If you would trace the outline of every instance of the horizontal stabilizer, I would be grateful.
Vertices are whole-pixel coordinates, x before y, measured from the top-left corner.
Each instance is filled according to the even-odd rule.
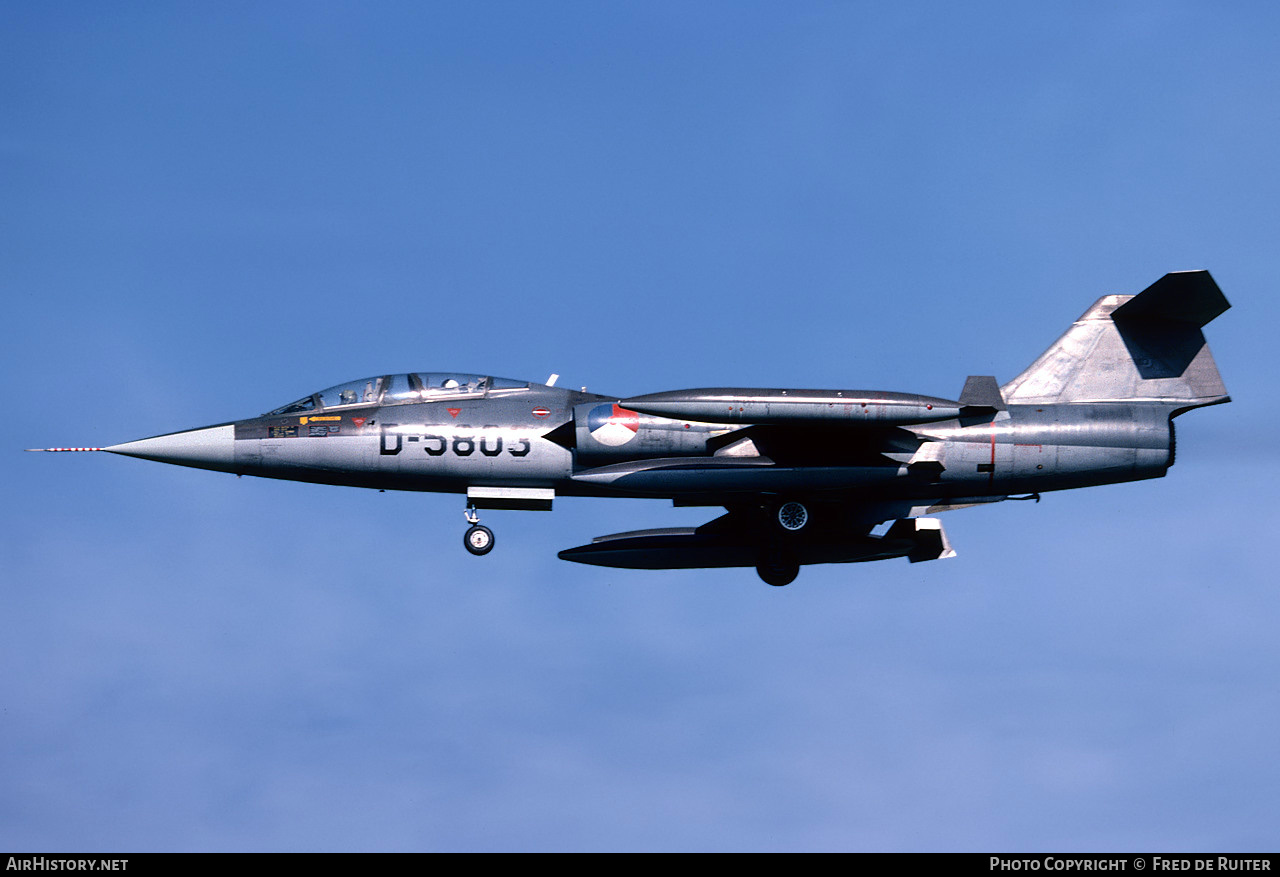
[[[1117,321],[1151,319],[1189,324],[1199,329],[1229,309],[1230,305],[1209,272],[1201,270],[1168,273],[1112,312],[1112,318]]]

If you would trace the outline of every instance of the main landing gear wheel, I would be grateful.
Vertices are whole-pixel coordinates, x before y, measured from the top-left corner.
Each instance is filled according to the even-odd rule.
[[[766,584],[777,587],[788,585],[798,576],[800,565],[788,552],[780,550],[768,550],[760,559],[756,569],[759,576]]]
[[[809,520],[809,513],[807,508],[804,504],[794,501],[789,501],[779,506],[777,512],[776,519],[780,527],[787,531],[795,532],[804,528]]]
[[[481,556],[490,552],[494,546],[495,538],[493,532],[483,525],[475,524],[468,529],[464,535],[464,545],[471,554]]]

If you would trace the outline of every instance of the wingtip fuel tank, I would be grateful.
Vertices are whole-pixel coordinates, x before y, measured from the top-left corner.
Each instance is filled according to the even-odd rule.
[[[896,426],[947,420],[960,416],[961,402],[914,394],[853,390],[828,391],[823,390],[723,388],[708,388],[656,393],[623,399],[619,404],[628,409],[665,418],[732,424],[787,425],[823,424]]]

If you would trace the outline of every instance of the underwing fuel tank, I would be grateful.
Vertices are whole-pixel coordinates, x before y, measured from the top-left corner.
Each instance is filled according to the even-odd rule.
[[[766,390],[751,388],[710,388],[655,393],[625,399],[619,403],[629,410],[662,417],[728,424],[768,424],[772,425],[834,423],[894,426],[949,420],[960,416],[963,406],[961,402],[922,395],[858,390]]]
[[[719,568],[757,566],[770,551],[781,551],[800,563],[839,563],[862,562],[904,557],[912,563],[956,556],[937,518],[899,519],[883,535],[851,534],[838,538],[805,539],[774,545],[765,537],[748,529],[727,531],[710,526],[699,528],[672,528],[629,532],[597,537],[591,543],[558,552],[561,559],[596,566],[637,569]]]

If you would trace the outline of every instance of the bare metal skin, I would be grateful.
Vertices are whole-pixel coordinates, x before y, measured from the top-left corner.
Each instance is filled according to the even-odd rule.
[[[701,527],[619,533],[559,553],[563,559],[595,565],[650,569],[754,566],[769,584],[789,584],[803,564],[907,558],[912,562],[954,556],[936,512],[1057,490],[1162,477],[1175,460],[1173,418],[1189,410],[1230,401],[1201,329],[1230,306],[1207,271],[1169,273],[1138,295],[1104,295],[1025,371],[1001,387],[993,377],[970,377],[957,400],[883,391],[732,388],[669,391],[624,399],[481,375],[426,373],[380,375],[331,388],[257,417],[100,448],[56,448],[49,451],[94,450],[244,475],[372,488],[463,493],[468,497],[465,548],[478,556],[493,549],[493,533],[478,523],[477,509],[550,509],[555,495],[670,498],[676,505],[725,507],[726,513]],[[871,530],[885,521],[893,522],[881,536]]]

